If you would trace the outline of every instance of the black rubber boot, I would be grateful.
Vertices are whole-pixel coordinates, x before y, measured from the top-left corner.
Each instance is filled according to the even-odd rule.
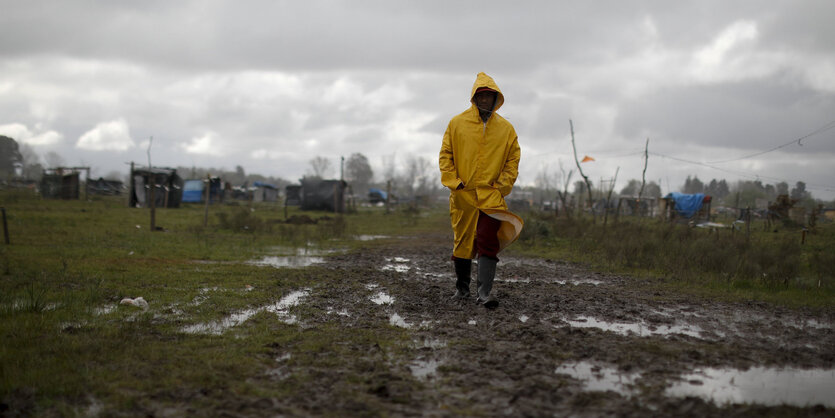
[[[477,302],[490,309],[496,308],[499,304],[497,299],[490,295],[495,274],[498,260],[487,256],[480,256],[478,260],[477,285],[478,297]]]
[[[456,292],[452,298],[455,300],[462,300],[470,297],[470,293],[469,286],[471,278],[472,260],[459,258],[455,257],[454,260],[455,273],[457,278],[456,285]]]

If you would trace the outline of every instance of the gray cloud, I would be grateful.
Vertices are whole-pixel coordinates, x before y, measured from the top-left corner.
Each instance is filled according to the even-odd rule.
[[[479,70],[494,76],[508,99],[500,112],[515,124],[523,150],[520,182],[532,183],[537,170],[572,162],[567,120],[574,119],[581,152],[597,152],[598,164],[589,167],[593,177],[610,177],[619,166],[623,181],[639,176],[640,159],[628,154],[649,139],[655,152],[699,162],[715,160],[716,155],[747,155],[787,142],[835,119],[835,30],[830,22],[835,3],[823,0],[759,2],[752,0],[734,2],[706,1],[505,2],[281,1],[228,2],[216,1],[115,3],[107,1],[68,2],[0,1],[0,72],[0,125],[28,135],[36,152],[56,151],[71,165],[84,161],[104,173],[124,169],[124,160],[144,161],[148,138],[154,135],[155,164],[227,167],[242,165],[250,172],[296,178],[305,173],[308,160],[320,154],[337,162],[339,156],[362,151],[378,169],[384,155],[420,155],[434,161],[448,119],[467,108],[470,86]],[[652,178],[667,178],[675,190],[688,174],[733,180],[751,174],[815,183],[815,196],[835,197],[829,166],[835,157],[835,129],[794,147],[716,168],[661,158],[653,159]],[[88,136],[86,150],[76,146],[85,134],[114,121],[125,121],[118,135]]]

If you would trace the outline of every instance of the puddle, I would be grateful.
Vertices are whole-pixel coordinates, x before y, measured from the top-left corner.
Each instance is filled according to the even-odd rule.
[[[412,345],[414,348],[421,349],[425,348],[432,349],[437,349],[446,347],[447,345],[446,341],[441,340],[437,339],[426,338],[422,340],[414,340]]]
[[[468,325],[475,325],[477,324],[476,320],[472,319],[468,321]]]
[[[381,267],[381,271],[394,271],[402,273],[407,272],[411,269],[410,264],[409,266],[410,259],[399,257],[388,258],[388,257],[384,260],[388,263]]]
[[[411,324],[407,323],[401,316],[396,313],[393,313],[390,317],[389,322],[391,325],[396,326],[403,328],[411,328]]]
[[[105,315],[106,315],[113,312],[116,308],[116,304],[108,304],[103,306],[95,308],[93,311],[94,315],[98,316]]]
[[[394,298],[386,293],[381,291],[376,294],[372,297],[371,296],[371,301],[378,305],[388,304],[392,304],[394,302]]]
[[[334,308],[330,306],[327,310],[328,315],[329,314],[335,314],[341,316],[349,317],[351,315],[350,314],[346,309],[342,309],[338,311],[334,310]]]
[[[626,394],[630,393],[635,382],[640,377],[640,373],[624,373],[614,368],[594,365],[588,362],[581,362],[563,364],[556,368],[555,373],[568,375],[578,380],[583,381],[585,390],[592,391],[613,391],[622,394]]]
[[[365,285],[366,289],[371,290],[372,290],[376,288],[380,286],[379,285],[374,283],[370,283]]]
[[[797,320],[796,322],[786,321],[783,322],[788,326],[794,327],[802,330],[809,329],[823,329],[821,330],[829,329],[833,329],[833,324],[823,323],[815,319],[809,319],[805,320]]]
[[[306,267],[311,265],[324,263],[324,255],[336,253],[343,250],[322,249],[307,247],[300,248],[279,246],[270,248],[269,252],[275,255],[265,256],[258,259],[247,261],[246,264],[262,266],[269,266],[277,268],[288,268]]]
[[[358,235],[354,238],[359,241],[370,241],[382,239],[386,239],[391,238],[390,236],[380,235]]]
[[[592,279],[569,279],[543,278],[537,278],[536,282],[555,283],[561,285],[581,285],[588,284],[597,286],[605,283],[603,281]],[[526,278],[515,277],[511,278],[497,278],[496,280],[500,282],[517,283],[531,283],[533,280]]]
[[[418,379],[423,380],[427,380],[431,376],[436,375],[438,367],[441,363],[436,360],[429,359],[431,360],[416,360],[411,363],[409,367],[413,376]]]
[[[530,318],[524,314],[519,317],[519,320],[523,323],[528,322],[526,321]]]
[[[571,279],[569,280],[556,280],[553,282],[561,285],[565,285],[569,284],[574,285],[579,285],[588,284],[596,286],[604,283],[603,281],[592,279]]]
[[[785,403],[798,406],[807,406],[821,404],[831,408],[835,406],[835,369],[815,369],[807,370],[790,368],[782,369],[755,367],[744,371],[733,369],[715,369],[711,368],[696,370],[694,373],[682,376],[683,381],[675,383],[665,391],[668,395],[677,397],[697,396],[720,405],[727,403],[754,403],[773,406]]]
[[[288,268],[307,267],[316,264],[320,264],[324,262],[324,258],[317,256],[265,256],[260,259],[247,261],[247,264],[262,266],[268,266],[278,268]]]
[[[580,328],[595,328],[616,333],[624,336],[635,335],[642,337],[657,335],[681,334],[699,338],[702,331],[700,327],[694,326],[668,325],[650,325],[643,323],[616,323],[601,321],[592,317],[580,316],[575,320],[564,319],[570,326]]]
[[[245,322],[253,316],[262,311],[266,311],[276,314],[280,320],[289,324],[297,323],[295,316],[289,314],[288,309],[293,306],[297,305],[301,299],[309,294],[309,290],[301,290],[292,292],[274,304],[246,310],[234,313],[220,320],[190,325],[182,328],[182,332],[194,334],[205,334],[220,335],[228,329],[241,324]]]

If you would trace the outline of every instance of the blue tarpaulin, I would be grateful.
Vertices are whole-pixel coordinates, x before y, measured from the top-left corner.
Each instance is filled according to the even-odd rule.
[[[675,201],[675,209],[683,218],[690,218],[694,216],[701,207],[705,196],[703,193],[691,194],[685,194],[676,192],[672,192],[665,196],[665,199],[671,199]]]

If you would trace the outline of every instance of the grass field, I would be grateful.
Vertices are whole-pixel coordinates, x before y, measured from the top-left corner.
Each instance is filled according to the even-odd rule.
[[[343,252],[377,243],[355,239],[361,236],[411,236],[448,232],[446,209],[384,213],[383,208],[363,208],[356,214],[301,213],[291,208],[289,215],[306,215],[318,221],[314,224],[287,224],[283,207],[239,204],[210,207],[208,226],[203,226],[204,206],[156,210],[156,222],[164,231],[149,231],[149,210],[127,208],[121,198],[102,198],[91,201],[48,201],[17,192],[0,192],[7,216],[10,244],[0,247],[0,409],[36,414],[80,415],[97,413],[104,404],[111,410],[128,411],[137,407],[137,396],[157,396],[160,404],[185,402],[196,412],[232,397],[289,398],[315,376],[297,376],[267,388],[239,378],[269,367],[271,346],[289,347],[293,362],[324,368],[341,356],[365,356],[349,347],[376,345],[393,351],[403,346],[404,332],[397,327],[357,330],[347,335],[341,329],[320,327],[313,332],[293,325],[289,311],[285,322],[268,321],[265,309],[253,311],[244,325],[219,335],[183,332],[189,326],[210,323],[220,317],[275,304],[275,299],[320,283],[341,280],[337,271],[319,267],[268,269],[246,262],[276,251],[339,251]],[[596,269],[642,275],[658,279],[657,286],[721,298],[765,300],[772,303],[830,309],[835,305],[833,276],[835,228],[824,224],[800,246],[798,231],[758,232],[753,237],[672,227],[655,223],[622,222],[605,227],[585,221],[566,221],[528,215],[525,234],[509,253],[585,263]],[[343,382],[364,382],[374,360],[354,362]],[[123,299],[142,297],[154,308],[147,311],[118,303]],[[324,307],[300,306],[301,312]],[[328,346],[329,356],[316,355]]]

